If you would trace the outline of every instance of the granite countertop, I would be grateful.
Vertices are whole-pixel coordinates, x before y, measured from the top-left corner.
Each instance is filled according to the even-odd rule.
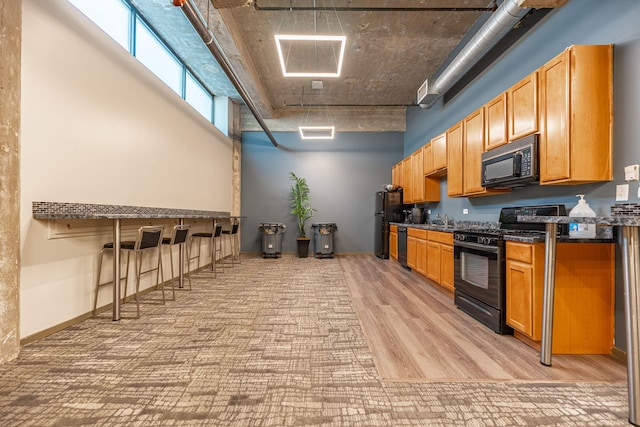
[[[143,218],[184,218],[201,219],[230,218],[230,212],[225,212],[183,209],[150,207],[119,205],[93,204],[79,203],[55,202],[39,202],[33,202],[33,218],[38,219],[94,219]]]
[[[598,217],[580,217],[558,216],[526,216],[518,215],[518,221],[529,222],[566,224],[575,222],[582,223],[617,226],[640,226],[640,216],[620,216]]]
[[[453,223],[446,226],[439,224],[424,224],[402,223],[390,222],[391,225],[403,226],[407,227],[452,233],[456,231],[479,229],[500,229],[500,223],[487,221],[454,221]],[[615,243],[612,227],[597,227],[597,237],[592,239],[576,238],[572,238],[568,236],[557,236],[557,243]],[[541,243],[545,242],[545,232],[541,231],[537,234],[508,234],[504,235],[504,240],[526,243]],[[566,219],[570,217],[539,217],[519,216],[517,220],[521,221],[542,223],[549,222],[565,223],[574,222],[576,218],[572,221],[554,220],[560,218]],[[555,221],[549,221],[537,220],[533,221],[529,218],[549,218]],[[602,224],[598,221],[597,224]],[[640,225],[640,218],[638,222]]]

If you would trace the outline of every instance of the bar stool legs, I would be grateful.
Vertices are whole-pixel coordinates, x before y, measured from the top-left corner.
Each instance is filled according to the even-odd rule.
[[[172,237],[168,238],[163,238],[162,241],[163,248],[165,245],[169,247],[170,260],[171,282],[173,296],[173,300],[175,300],[175,281],[173,257],[173,250],[172,249],[174,245],[186,245],[189,229],[189,225],[177,225],[173,227]],[[190,263],[190,250],[188,246],[185,262],[189,284],[188,290],[192,290],[189,265]]]
[[[222,230],[222,234],[228,236],[228,240],[230,248],[231,254],[230,253],[231,261],[230,263],[233,267],[237,255],[238,264],[241,264],[239,245],[239,235],[238,237],[239,222],[233,221],[230,230]],[[228,265],[230,264],[226,263]]]
[[[224,267],[217,262],[218,254],[222,252],[220,237],[223,232],[221,224],[215,224],[214,231],[213,233],[193,233],[191,236],[191,246],[195,243],[197,244],[197,255],[192,256],[188,255],[189,263],[196,258],[198,261],[197,267],[200,268],[200,261],[201,245],[202,239],[211,239],[211,256],[212,262],[211,269],[214,273],[214,277],[217,277],[218,269],[221,268],[224,273]],[[193,248],[191,247],[190,251],[193,254]],[[197,243],[194,239],[198,239]]]
[[[134,295],[136,302],[136,318],[140,318],[140,308],[139,295],[140,279],[142,274],[149,273],[156,270],[156,285],[163,283],[163,276],[162,265],[160,264],[161,256],[161,250],[160,246],[162,237],[162,227],[146,226],[138,229],[138,238],[134,241],[124,241],[120,242],[120,248],[114,248],[114,243],[108,243],[103,246],[98,264],[99,271],[97,275],[94,301],[93,314],[95,316],[97,308],[98,293],[101,288],[107,285],[120,286],[123,278],[125,282],[124,291],[122,301],[126,300],[129,275],[128,271],[131,251],[134,253],[135,276],[136,282]],[[125,276],[117,278],[115,276],[111,282],[100,283],[103,259],[106,252],[113,252],[114,250],[127,251],[127,258],[126,263]],[[156,267],[142,272],[142,255],[143,251],[157,249],[158,261]],[[162,286],[162,300],[164,305],[165,300],[164,291],[164,286]]]

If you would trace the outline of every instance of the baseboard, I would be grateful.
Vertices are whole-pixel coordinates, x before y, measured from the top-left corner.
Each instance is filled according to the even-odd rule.
[[[624,351],[616,347],[612,347],[611,352],[611,356],[615,359],[626,364],[627,362],[627,353]]]
[[[53,326],[44,330],[23,338],[19,341],[21,347],[37,341],[91,318],[92,316],[92,311],[88,312],[59,324]],[[100,314],[112,310],[113,304],[112,303],[96,308],[96,314]],[[139,292],[141,296],[145,295],[158,289],[154,286],[152,286]],[[208,264],[197,269],[191,270],[191,274],[207,268],[211,263]],[[135,301],[133,294],[125,298],[125,303]],[[171,282],[170,280],[163,283],[167,287]]]

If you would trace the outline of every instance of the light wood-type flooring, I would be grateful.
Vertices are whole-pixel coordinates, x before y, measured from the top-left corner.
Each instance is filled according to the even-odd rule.
[[[377,369],[382,379],[404,381],[489,381],[508,382],[512,381],[559,382],[627,382],[626,365],[609,356],[597,355],[552,355],[552,368],[539,363],[539,353],[512,336],[498,335],[455,307],[451,294],[416,273],[405,270],[394,260],[382,260],[372,255],[364,254],[340,258],[341,265],[354,307],[373,355]]]

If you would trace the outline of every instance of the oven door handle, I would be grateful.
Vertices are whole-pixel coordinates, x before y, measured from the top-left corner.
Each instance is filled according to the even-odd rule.
[[[480,244],[468,242],[459,241],[455,240],[457,241],[454,241],[454,246],[458,246],[460,247],[474,249],[490,253],[499,253],[499,248],[494,246],[488,246]]]

